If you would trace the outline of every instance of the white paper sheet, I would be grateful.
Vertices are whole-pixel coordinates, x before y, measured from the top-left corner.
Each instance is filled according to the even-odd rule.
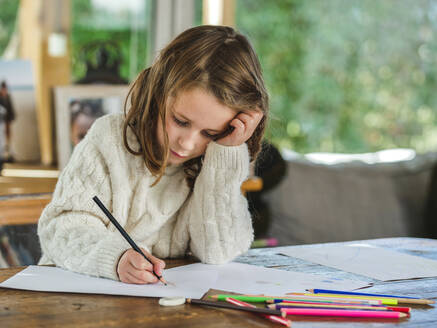
[[[210,272],[218,272],[218,279],[210,288],[245,294],[253,294],[282,295],[288,292],[305,292],[306,289],[315,288],[331,289],[336,288],[338,289],[351,290],[371,285],[365,281],[348,280],[337,277],[332,277],[328,279],[322,276],[305,273],[282,270],[233,262],[223,265],[207,265],[198,263],[172,269],[176,271],[192,270],[198,272],[205,270],[206,275]]]
[[[328,245],[322,248],[306,247],[285,247],[281,248],[279,253],[282,254],[342,270],[385,281],[429,277],[433,277],[437,276],[437,261],[416,256],[401,253],[377,247],[367,244],[353,244],[349,245]]]
[[[140,285],[128,284],[108,279],[93,277],[80,274],[54,267],[34,266],[29,267],[0,284],[0,287],[29,290],[56,292],[66,292],[119,295],[142,296],[160,297],[181,296],[192,298],[200,298],[218,278],[217,272],[211,272],[207,275],[202,271],[187,270],[179,272],[174,272],[170,269],[165,271],[165,278],[169,281],[175,284],[175,286],[159,284]]]
[[[30,266],[1,284],[0,287],[29,290],[57,292],[66,292],[157,297],[174,296],[181,296],[193,298],[199,298],[211,288],[239,293],[258,294],[281,295],[287,292],[303,292],[308,288],[318,288],[350,290],[362,287],[369,286],[367,282],[344,280],[329,280],[320,276],[274,269],[238,263],[231,263],[224,265],[208,265],[198,263],[165,270],[164,275],[166,280],[175,284],[177,286],[165,286],[161,284],[147,285],[132,285],[106,279],[92,277],[75,273],[58,268],[39,266]]]

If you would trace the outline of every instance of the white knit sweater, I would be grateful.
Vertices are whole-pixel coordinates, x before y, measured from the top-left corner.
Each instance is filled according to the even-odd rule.
[[[118,280],[116,266],[119,258],[130,246],[91,198],[97,195],[138,245],[160,258],[181,257],[189,250],[204,263],[217,264],[226,262],[247,251],[253,239],[253,230],[246,200],[240,192],[240,185],[248,175],[249,159],[247,145],[228,147],[212,142],[208,145],[202,169],[195,183],[194,190],[191,195],[181,166],[169,166],[158,185],[149,187],[156,179],[148,170],[141,157],[130,154],[124,147],[122,136],[123,115],[107,115],[96,121],[83,141],[77,145],[68,164],[60,176],[51,201],[44,210],[38,223],[38,232],[43,254],[39,264],[53,264],[76,272]],[[130,131],[128,137],[130,145],[139,145]]]

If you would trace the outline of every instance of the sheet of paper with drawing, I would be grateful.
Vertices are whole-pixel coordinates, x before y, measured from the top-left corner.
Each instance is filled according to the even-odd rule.
[[[132,285],[106,279],[92,277],[75,273],[58,268],[38,266],[30,266],[1,284],[0,287],[40,291],[86,293],[120,295],[160,297],[181,296],[193,298],[199,298],[211,288],[239,293],[281,295],[287,292],[304,292],[306,288],[333,288],[345,290],[351,290],[370,285],[362,281],[338,280],[329,280],[320,276],[302,273],[273,269],[238,263],[231,263],[224,265],[208,265],[198,263],[165,270],[164,274],[167,281],[172,282],[175,286],[159,284],[149,285]]]
[[[280,249],[280,254],[282,254],[342,270],[385,281],[393,280],[432,277],[437,276],[437,261],[388,250],[366,244],[353,244],[349,245],[327,245],[322,248],[304,247],[306,246],[289,248],[285,247]]]

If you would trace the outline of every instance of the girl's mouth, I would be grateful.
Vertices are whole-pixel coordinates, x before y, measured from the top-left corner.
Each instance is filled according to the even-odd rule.
[[[180,155],[172,150],[170,148],[170,152],[176,157],[181,158],[185,158],[188,156],[184,156]]]

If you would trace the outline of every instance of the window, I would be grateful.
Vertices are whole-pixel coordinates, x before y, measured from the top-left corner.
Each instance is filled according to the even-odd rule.
[[[96,41],[105,41],[114,42],[119,47],[121,60],[120,71],[122,77],[130,82],[148,63],[148,50],[150,37],[151,9],[152,0],[132,0],[128,1],[110,0],[75,0],[71,1],[72,9],[72,27],[71,31],[72,57],[72,69],[73,81],[76,81],[84,76],[86,69],[83,48],[86,45]]]
[[[237,0],[237,28],[250,37],[260,58],[271,99],[272,118],[267,137],[276,144],[302,152],[326,151],[331,152],[365,152],[397,147],[415,148],[419,153],[437,149],[437,1],[387,0],[383,1],[361,0],[283,0],[273,1],[251,0]]]
[[[1,7],[0,14],[0,58],[6,49],[11,38],[15,28],[17,15],[18,13],[19,1],[0,0],[0,9]]]
[[[202,25],[202,16],[203,4],[203,0],[195,0],[194,5],[195,10],[194,15],[194,26],[197,26]]]

